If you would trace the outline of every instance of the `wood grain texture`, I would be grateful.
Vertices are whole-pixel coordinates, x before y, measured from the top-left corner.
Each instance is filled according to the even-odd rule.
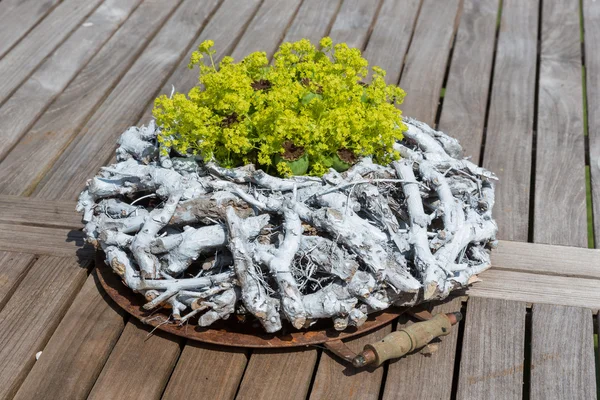
[[[0,58],[26,34],[33,27],[51,11],[55,5],[62,0],[5,0],[0,3],[0,36],[2,39],[0,42]]]
[[[525,303],[501,300],[470,298],[467,305],[467,311],[460,366],[457,399],[521,399],[523,392],[525,325],[526,307]]]
[[[0,310],[2,310],[4,306],[8,301],[26,274],[34,259],[33,255],[23,253],[0,251]]]
[[[92,387],[124,327],[124,312],[114,304],[99,285],[94,272],[89,277],[45,347],[41,356],[32,369],[16,394],[15,399],[85,399]]]
[[[29,195],[46,171],[56,160],[73,139],[79,130],[124,74],[173,10],[179,3],[178,1],[146,0],[137,8],[129,18],[57,98],[35,124],[0,164],[0,193],[8,195]]]
[[[369,35],[370,28],[372,25],[378,9],[382,0],[345,0],[342,5],[338,13],[329,35],[335,43],[345,42],[350,47],[355,47],[362,50],[365,46]]]
[[[573,277],[600,279],[600,249],[586,249],[574,247],[539,244],[520,242],[500,241],[498,248],[493,250],[491,254],[492,265],[494,269],[501,269],[540,274]]]
[[[411,354],[398,360],[390,362],[383,393],[383,400],[404,399],[424,400],[429,399],[451,399],[452,385],[459,325],[455,325],[448,336],[443,337],[439,343],[439,350],[428,357],[419,353]],[[433,314],[460,311],[462,303],[458,297],[446,303],[435,307],[431,310]],[[408,317],[400,316],[397,331],[417,321]],[[436,384],[427,384],[434,381]]]
[[[166,385],[180,354],[181,338],[165,334],[161,331],[156,330],[151,334],[152,328],[144,325],[135,319],[131,319],[127,324],[90,393],[88,399],[160,399]]]
[[[241,384],[236,400],[265,400],[269,399],[276,400],[285,398],[290,400],[297,399],[306,399],[317,358],[317,351],[313,349],[283,349],[281,350],[259,350],[253,351]]]
[[[233,399],[236,393],[247,363],[245,350],[226,347],[220,347],[192,342],[188,342],[183,350],[163,396],[162,400],[174,400],[200,398],[219,400]]]
[[[596,388],[593,319],[590,310],[578,308],[535,304],[532,309],[531,356],[531,371],[530,398],[534,400],[557,399],[596,399]]]
[[[0,195],[0,223],[31,225],[62,228],[67,227],[78,229],[82,227],[81,216],[75,210],[76,202],[57,202],[14,196],[8,196]]]
[[[405,57],[412,35],[420,8],[421,0],[384,0],[380,10],[371,34],[365,51],[363,55],[369,62],[370,66],[378,66],[384,69],[387,73],[385,79],[388,84],[397,84],[400,79],[400,75]]]
[[[499,237],[507,240],[528,241],[531,168],[535,96],[536,63],[539,4],[535,1],[504,0],[495,63],[495,69],[492,88],[483,165],[496,173],[499,179],[496,184],[496,201],[494,212],[499,228]]]
[[[86,183],[110,157],[116,146],[116,140],[125,129],[138,121],[147,105],[181,59],[188,54],[188,50],[204,25],[218,1],[201,2],[185,0],[156,35],[145,50],[79,133],[77,139],[68,147],[34,191],[33,196],[48,199],[75,199]]]
[[[212,17],[197,39],[192,48],[195,49],[205,40],[213,40],[215,44],[214,49],[216,52],[213,56],[215,62],[221,61],[222,57],[231,53],[239,37],[243,32],[249,22],[260,4],[260,0],[225,0]],[[189,70],[189,54],[186,55],[170,77],[166,81],[166,83],[160,91],[160,94],[170,95],[174,87],[177,92],[186,93],[193,87],[198,84],[198,70]],[[152,117],[152,111],[154,104],[153,99],[148,105],[143,115],[140,119],[139,124],[147,124]]]
[[[458,139],[463,147],[465,156],[471,156],[475,163],[479,161],[483,137],[493,58],[496,32],[496,23],[499,4],[499,0],[465,0],[463,6],[458,30],[456,36],[451,64],[449,72],[440,120],[438,128]]]
[[[238,61],[249,54],[255,51],[259,51],[266,52],[268,57],[272,57],[285,33],[287,28],[293,19],[302,0],[265,0],[252,20],[231,55]]]
[[[324,351],[322,354],[318,367],[313,387],[310,395],[310,399],[346,400],[357,399],[363,400],[378,399],[383,377],[383,368],[365,369],[356,369],[351,365],[341,360],[336,356]],[[366,344],[381,340],[391,331],[391,324],[388,325],[374,332],[346,342],[349,348],[356,353],[360,352]]]
[[[589,162],[591,179],[592,197],[593,220],[595,243],[596,248],[600,248],[600,54],[597,50],[597,45],[600,41],[600,2],[592,0],[584,0],[582,4],[583,8],[584,28],[585,60],[587,105]]]
[[[433,0],[424,0],[422,5],[410,48],[406,57],[404,69],[399,85],[406,91],[407,95],[401,108],[405,116],[415,118],[433,126],[435,119],[449,55],[455,30],[458,20],[461,0],[451,0],[440,2]]]
[[[342,2],[342,0],[323,1],[321,0],[304,0],[301,5],[296,15],[283,40],[285,42],[293,42],[305,38],[310,40],[313,44],[317,45],[321,38],[327,35]]]
[[[537,146],[535,188],[534,225],[534,242],[587,247],[587,221],[585,175],[582,75],[579,10],[579,2],[566,2],[558,0],[547,0],[543,4],[542,33],[540,63]]]
[[[0,108],[0,118],[3,122],[0,126],[0,160],[6,155],[43,112],[54,98],[60,94],[77,73],[97,52],[113,33],[137,6],[141,0],[107,0],[99,7],[52,53]]]
[[[8,53],[0,61],[0,74],[3,78],[0,82],[0,103],[6,100],[10,95],[24,80],[63,40],[69,36],[74,29],[80,25],[83,21],[103,0],[92,0],[88,1],[74,0],[63,0],[30,32]],[[43,3],[52,3],[47,1]],[[30,1],[27,3],[35,3]]]
[[[89,246],[84,246],[84,240],[85,236],[82,231],[65,228],[54,228],[23,225],[16,225],[0,223],[0,250],[7,251],[23,252],[25,253],[51,255],[61,257],[66,257],[86,259],[93,257],[93,249]]]
[[[596,311],[600,309],[600,280],[594,279],[573,278],[561,276],[553,276],[493,269],[478,275],[483,281],[474,284],[467,290],[467,294],[471,296],[511,300],[532,303],[554,304],[578,307],[586,307]]]
[[[0,398],[11,398],[15,393],[35,362],[35,354],[43,349],[46,343],[67,310],[72,300],[85,280],[88,264],[79,265],[73,258],[65,258],[42,256],[37,260],[3,309],[0,313],[0,378]]]

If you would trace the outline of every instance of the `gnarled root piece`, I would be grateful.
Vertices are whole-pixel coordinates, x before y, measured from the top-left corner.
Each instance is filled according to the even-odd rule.
[[[405,160],[393,163],[399,178],[407,181],[402,184],[410,217],[410,226],[409,243],[412,245],[414,253],[414,264],[420,272],[423,278],[424,294],[425,299],[432,298],[440,292],[439,287],[441,281],[442,283],[447,274],[438,263],[436,259],[432,254],[429,245],[427,229],[429,225],[430,220],[425,213],[419,190],[417,184],[412,182],[416,181],[413,169],[412,162]]]
[[[373,272],[379,281],[386,281],[398,291],[417,293],[421,284],[407,272],[403,272],[397,265],[389,265],[394,263],[390,253],[386,250],[387,236],[375,227],[352,211],[348,211],[331,208],[324,208],[314,213],[312,219],[314,226],[327,232],[358,256],[361,261]]]
[[[273,255],[267,253],[262,256],[258,254],[258,258],[264,260],[274,278],[277,283],[282,300],[282,309],[285,315],[295,328],[299,329],[304,326],[306,319],[306,313],[302,301],[302,295],[299,289],[296,281],[292,275],[290,267],[294,258],[300,246],[302,234],[302,228],[300,219],[298,215],[294,210],[293,203],[285,202],[281,210],[284,217],[284,238],[279,247]]]
[[[208,326],[233,314],[254,315],[267,332],[277,332],[286,323],[299,330],[322,318],[330,319],[337,330],[363,325],[369,313],[395,306],[408,306],[445,297],[453,290],[477,281],[476,275],[490,266],[490,249],[494,246],[497,227],[491,213],[494,203],[494,174],[461,157],[462,149],[456,140],[420,122],[407,118],[405,138],[394,145],[402,158],[387,165],[378,165],[366,156],[344,173],[331,170],[322,177],[273,177],[252,165],[231,169],[203,162],[201,157],[175,154],[157,142],[158,129],[153,125],[129,129],[120,137],[116,164],[101,169],[80,196],[77,208],[82,214],[88,241],[106,252],[106,263],[120,276],[126,286],[146,298],[145,309],[169,308],[173,321]]]
[[[203,314],[199,319],[198,325],[204,327],[210,326],[213,323],[220,319],[227,319],[233,312],[234,314],[238,296],[237,289],[231,288],[218,295],[214,296],[210,302],[206,302],[206,306],[211,308],[210,310]]]
[[[345,281],[350,281],[359,268],[359,264],[356,259],[336,243],[329,239],[318,236],[303,236],[300,245],[298,256],[312,262],[319,270],[331,275],[336,276]]]
[[[208,253],[217,249],[224,248],[228,245],[227,231],[224,225],[214,225],[195,229],[188,226],[180,235],[171,235],[164,238],[158,238],[153,242],[151,252],[156,253],[168,252],[163,260],[167,264],[165,271],[169,274],[176,275],[186,270],[192,262],[196,260],[203,252]],[[269,214],[264,214],[257,217],[251,217],[244,220],[245,233],[249,239],[253,239],[258,235],[261,230],[269,221]]]
[[[281,321],[279,313],[277,309],[277,301],[271,297],[267,296],[266,291],[257,275],[256,267],[253,262],[250,246],[248,244],[249,238],[246,232],[247,230],[243,220],[237,216],[233,208],[229,207],[227,210],[227,222],[229,234],[229,249],[233,255],[235,272],[240,285],[242,294],[241,297],[246,309],[258,318],[267,332],[275,332],[281,329]]]

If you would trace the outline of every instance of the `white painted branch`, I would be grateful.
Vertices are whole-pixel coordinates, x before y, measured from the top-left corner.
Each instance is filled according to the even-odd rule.
[[[246,233],[247,229],[243,220],[237,216],[233,208],[228,206],[227,211],[227,220],[229,236],[229,248],[234,258],[234,262],[235,272],[241,288],[241,297],[246,309],[258,318],[267,332],[275,332],[281,329],[281,321],[279,313],[276,307],[277,301],[267,296],[265,289],[262,285],[258,278],[248,244],[249,239]]]
[[[225,211],[228,206],[234,206],[237,212],[244,217],[248,217],[254,214],[251,208],[237,196],[229,191],[219,191],[208,194],[201,195],[179,203],[170,224],[179,225],[193,224],[198,222],[207,223],[211,220],[225,221]]]
[[[154,120],[152,120],[147,127],[145,126],[139,128],[135,127],[131,127],[122,134],[118,141],[119,147],[116,152],[117,154],[117,160],[122,161],[126,160],[132,157],[147,164],[154,158],[156,157],[158,150],[155,143],[151,143],[150,140],[154,140],[157,135]]]
[[[298,215],[294,210],[294,204],[290,202],[284,204],[281,211],[284,217],[284,238],[274,255],[270,257],[264,257],[271,273],[277,283],[282,300],[281,299],[282,310],[286,317],[296,329],[301,329],[306,321],[306,314],[302,301],[302,297],[296,281],[292,275],[290,267],[294,258],[300,246],[302,235],[302,228],[300,219]]]
[[[413,247],[414,255],[414,264],[423,276],[424,296],[426,300],[432,298],[440,292],[439,287],[441,282],[445,280],[447,274],[442,269],[432,254],[429,245],[427,231],[430,220],[425,214],[418,186],[412,182],[416,180],[413,170],[412,162],[404,160],[393,163],[399,178],[407,181],[402,186],[406,199],[408,213],[411,217],[410,222],[410,226],[409,241]]]
[[[198,325],[204,327],[209,326],[218,320],[223,319],[228,319],[231,314],[235,312],[235,309],[238,298],[238,296],[235,289],[233,288],[226,290],[222,293],[212,297],[211,301],[206,303],[210,308],[210,310],[203,314],[199,319]]]
[[[131,250],[138,264],[139,264],[142,277],[146,279],[157,279],[160,268],[160,264],[158,258],[151,252],[150,247],[156,236],[159,231],[166,226],[173,215],[178,202],[181,196],[180,192],[174,190],[175,194],[171,195],[162,209],[155,209],[150,213],[140,231],[135,237],[131,244]]]
[[[359,264],[354,257],[349,254],[345,249],[339,246],[332,240],[318,236],[303,236],[300,245],[298,258],[304,258],[315,264],[319,270],[331,275],[336,276],[345,281],[350,281],[359,268]]]
[[[230,169],[221,167],[213,163],[209,163],[206,167],[209,172],[220,177],[236,183],[254,183],[259,186],[274,191],[290,191],[302,187],[319,184],[321,180],[317,178],[305,177],[294,177],[287,179],[278,178],[267,174],[261,170],[256,170],[250,165],[242,167]]]
[[[228,242],[227,231],[226,227],[222,225],[214,225],[195,229],[188,226],[181,235],[170,235],[164,238],[157,238],[151,245],[151,252],[155,253],[159,252],[169,252],[163,259],[167,263],[165,271],[172,275],[176,275],[186,270],[192,262],[196,260],[200,254],[226,247]],[[269,221],[270,216],[267,213],[257,217],[252,217],[245,220],[246,235],[251,239],[255,238]],[[165,243],[166,238],[177,240],[177,245],[173,248],[170,243]]]
[[[331,317],[348,315],[357,304],[358,300],[350,294],[342,283],[332,283],[316,293],[307,295],[303,297],[303,303],[308,319],[332,318]]]
[[[462,148],[457,140],[439,131],[433,129],[424,123],[411,118],[404,118],[403,122],[407,125],[408,129],[404,134],[407,137],[419,143],[426,152],[444,153],[454,158],[460,158],[462,155]]]

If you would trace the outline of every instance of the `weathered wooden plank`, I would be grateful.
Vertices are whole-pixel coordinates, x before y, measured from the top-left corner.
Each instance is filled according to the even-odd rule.
[[[81,130],[76,140],[68,147],[34,191],[34,197],[49,199],[75,199],[85,183],[110,157],[114,150],[116,139],[128,126],[138,121],[147,105],[183,56],[187,55],[188,49],[193,43],[218,1],[202,2],[185,0],[156,35],[145,50],[95,113]]]
[[[84,246],[84,239],[85,235],[82,231],[65,228],[54,228],[23,225],[12,225],[0,223],[0,250],[5,251],[11,251],[28,253],[33,254],[40,254],[51,255],[59,257],[78,257],[84,259],[90,259],[93,255],[93,249],[89,246]]]
[[[458,139],[463,147],[465,156],[471,156],[477,164],[480,156],[484,128],[494,50],[497,15],[499,7],[499,0],[466,0],[463,5],[460,23],[457,33],[453,51],[452,62],[450,67],[439,125],[439,129],[450,134]]]
[[[180,353],[181,338],[175,337],[156,330],[151,334],[152,327],[145,326],[133,318],[126,326],[90,393],[88,399],[160,399],[162,393],[174,368]]]
[[[0,313],[0,378],[0,398],[11,398],[15,393],[35,362],[35,354],[43,348],[69,306],[73,298],[85,280],[88,264],[81,265],[73,258],[65,258],[42,256],[37,260],[3,309]]]
[[[404,58],[408,48],[416,22],[419,11],[421,0],[384,0],[380,10],[371,34],[365,51],[364,56],[369,62],[371,66],[378,66],[386,70],[387,74],[385,79],[388,84],[396,84],[399,82]]]
[[[349,364],[339,360],[339,358],[324,351],[321,357],[318,367],[313,387],[310,396],[311,399],[345,400],[356,399],[365,400],[378,398],[383,376],[383,368],[369,369],[357,369]],[[386,335],[391,332],[391,324],[388,325],[374,332],[347,342],[348,347],[353,351],[357,353],[361,351],[366,344],[381,340]]]
[[[204,41],[209,39],[214,41],[215,45],[214,50],[217,52],[212,56],[217,63],[224,56],[231,53],[236,43],[238,38],[244,31],[260,4],[260,0],[225,0],[210,20],[196,41],[193,47],[195,49]],[[160,94],[170,95],[173,88],[182,93],[186,93],[198,83],[198,75],[197,70],[190,71],[188,67],[189,55],[186,54],[171,76],[167,79],[166,83],[161,90]],[[154,101],[152,100],[149,104],[140,120],[139,124],[147,124],[152,117],[152,112]]]
[[[37,66],[87,17],[103,0],[82,1],[78,0],[64,0],[59,4],[30,32],[8,53],[0,61],[0,74],[3,78],[0,82],[0,103],[6,100],[10,95]],[[14,22],[7,24],[14,27]],[[27,1],[31,4],[35,2]],[[55,3],[55,1],[46,3]],[[29,12],[23,10],[26,14]]]
[[[534,242],[587,247],[587,224],[584,145],[583,105],[579,2],[566,2],[558,0],[544,1],[542,9],[542,40],[541,45],[536,164],[534,223]]]
[[[306,399],[317,358],[317,350],[296,349],[298,350],[283,349],[281,350],[257,350],[252,353],[236,399],[240,400],[245,399],[251,400],[258,399],[264,400],[271,399]]]
[[[524,353],[526,305],[521,302],[475,298],[470,298],[467,305],[467,313],[462,348],[457,399],[481,399],[485,398],[504,399],[522,399],[523,389]]]
[[[318,0],[304,0],[297,13],[292,24],[287,31],[283,42],[293,42],[304,38],[308,39],[314,44],[318,44],[321,38],[327,35],[332,23],[343,0],[324,1]]]
[[[131,65],[165,20],[179,3],[176,1],[146,0],[136,10],[125,23],[102,48],[99,52],[76,77],[0,164],[0,193],[10,195],[29,195],[46,171],[70,143],[81,127]]]
[[[530,187],[536,76],[538,21],[538,1],[504,0],[495,63],[483,163],[485,167],[495,172],[498,176],[494,214],[499,226],[499,237],[507,240],[528,241]]]
[[[590,310],[579,308],[534,304],[532,311],[530,399],[537,400],[554,398],[559,399],[596,399],[596,388],[593,319]]]
[[[498,248],[493,250],[491,254],[493,269],[503,269],[540,274],[573,277],[600,279],[600,249],[586,249],[574,247],[549,245],[520,242],[500,241]]]
[[[113,303],[105,292],[97,283],[95,273],[88,278],[54,333],[43,350],[42,356],[35,364],[17,393],[14,399],[65,399],[85,399],[92,387],[124,327],[123,311]]]
[[[4,307],[17,287],[26,274],[31,264],[34,259],[33,255],[29,254],[13,252],[0,251],[0,311]]]
[[[246,353],[243,349],[228,348],[188,342],[183,350],[163,396],[163,400],[176,400],[201,397],[209,399],[233,399],[247,363]]]
[[[50,227],[69,227],[77,229],[82,227],[81,216],[75,210],[76,202],[60,202],[41,200],[33,198],[0,195],[0,222],[4,223],[15,224],[34,225]]]
[[[91,59],[138,5],[141,0],[107,0],[94,11],[66,40],[57,50],[52,53],[0,108],[0,118],[3,122],[0,126],[0,160],[4,157],[44,111],[48,105],[69,83],[81,68]]]
[[[55,5],[62,0],[48,0],[44,1],[36,0],[5,0],[0,3],[0,37],[3,39],[0,42],[0,58],[26,34],[33,27],[51,11]]]
[[[553,304],[578,307],[586,307],[595,311],[600,309],[600,280],[535,274],[493,269],[480,274],[481,282],[476,283],[467,290],[467,294],[472,296],[520,301],[531,303]]]
[[[583,0],[583,5],[585,57],[587,106],[588,135],[591,183],[594,233],[596,247],[600,249],[600,54],[597,50],[597,45],[600,41],[600,2],[589,0]]]
[[[429,356],[425,356],[421,354],[413,354],[395,361],[390,362],[384,388],[383,399],[388,400],[401,398],[420,399],[450,399],[452,392],[452,384],[459,325],[456,325],[448,336],[442,338],[438,351]],[[434,307],[433,314],[460,311],[462,303],[458,297],[450,302]],[[408,317],[401,316],[397,330],[401,329],[412,323]]]
[[[345,42],[350,47],[355,47],[362,50],[365,46],[368,38],[370,28],[381,2],[380,0],[345,0],[342,4],[329,35],[335,43]]]
[[[281,40],[285,36],[285,31],[293,19],[301,3],[301,0],[265,0],[248,26],[238,44],[231,55],[237,60],[241,60],[242,58],[255,51],[262,51],[266,52],[268,57],[272,56],[276,50]]]
[[[404,69],[399,85],[406,91],[407,95],[401,107],[405,116],[416,118],[432,126],[434,125],[441,90],[460,8],[461,0],[453,0],[441,2],[433,0],[424,0],[422,5],[410,48],[406,57]]]
[[[196,42],[195,47],[205,40],[210,39],[214,41],[217,53],[213,56],[216,62],[233,51],[238,37],[252,20],[253,13],[258,11],[259,0],[246,1],[234,0],[227,0],[221,6],[207,25]],[[299,40],[304,37],[314,36],[311,40],[318,40],[327,33],[329,21],[326,16],[333,13],[330,9],[334,8],[335,2],[324,2],[308,0],[303,2],[286,35],[285,41]],[[187,92],[198,83],[197,72],[189,72],[187,57],[175,71],[161,90],[160,94],[170,94],[174,86],[178,92]],[[148,106],[138,124],[145,124],[152,118],[153,100]],[[266,44],[274,49],[279,43],[275,31],[266,39],[274,42]],[[248,50],[238,49],[240,44],[234,49],[240,53]]]

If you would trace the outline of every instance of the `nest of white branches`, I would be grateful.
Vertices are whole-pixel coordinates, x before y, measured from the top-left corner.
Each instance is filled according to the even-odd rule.
[[[174,323],[194,322],[203,327],[235,314],[255,317],[268,333],[279,331],[286,320],[299,330],[323,318],[332,319],[337,330],[363,324],[368,314],[394,306],[409,306],[446,297],[452,290],[464,287],[475,280],[475,275],[490,267],[489,251],[495,242],[497,228],[491,213],[494,200],[493,174],[461,157],[462,149],[454,139],[418,121],[407,119],[408,132],[395,146],[403,158],[384,167],[364,158],[342,174],[332,170],[321,178],[303,176],[281,179],[249,166],[229,170],[193,157],[161,156],[155,125],[129,128],[119,139],[116,164],[103,168],[80,195],[77,211],[82,211],[88,240],[106,253],[106,262],[131,290],[146,297],[145,309],[169,308]]]

